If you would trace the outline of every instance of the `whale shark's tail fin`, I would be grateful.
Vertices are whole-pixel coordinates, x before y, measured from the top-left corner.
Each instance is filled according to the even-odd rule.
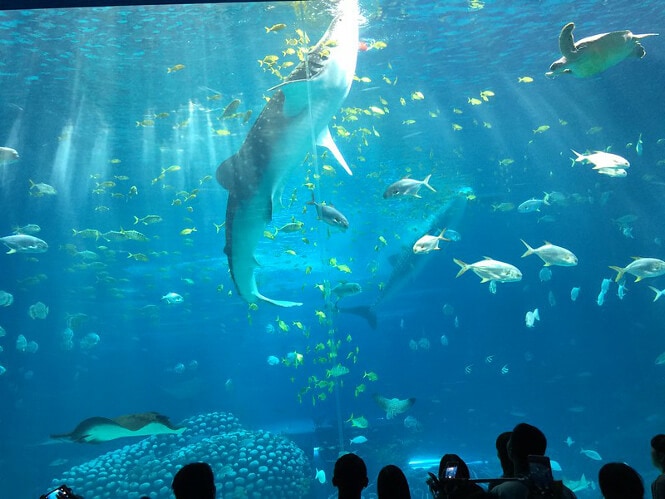
[[[290,307],[302,306],[304,304],[301,302],[295,302],[284,300],[279,300],[271,299],[259,293],[258,292],[255,296],[259,299],[268,303],[281,307],[289,308]]]
[[[355,307],[337,307],[337,311],[344,313],[354,314],[361,317],[366,320],[371,328],[375,330],[377,327],[377,316],[375,310],[370,306],[357,306]]]

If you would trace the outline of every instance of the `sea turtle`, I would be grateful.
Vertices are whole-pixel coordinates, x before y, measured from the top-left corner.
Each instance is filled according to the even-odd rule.
[[[562,28],[559,38],[559,46],[563,57],[552,63],[546,76],[553,78],[563,73],[569,73],[579,78],[590,77],[602,72],[631,56],[641,58],[646,54],[644,47],[639,43],[640,39],[650,36],[656,36],[658,33],[635,34],[627,30],[600,34],[584,38],[575,43],[573,36],[575,24],[571,22],[567,24]]]

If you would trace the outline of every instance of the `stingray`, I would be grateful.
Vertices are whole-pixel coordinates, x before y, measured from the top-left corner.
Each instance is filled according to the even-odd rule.
[[[412,397],[410,398],[401,400],[396,398],[389,399],[386,397],[377,394],[373,396],[374,401],[386,412],[386,419],[391,419],[396,416],[405,412],[412,407],[416,400],[416,399]]]
[[[173,426],[167,417],[154,412],[123,415],[112,419],[95,416],[81,421],[71,433],[51,435],[50,438],[69,442],[84,443],[99,443],[114,440],[119,438],[137,436],[147,436],[161,434],[172,434],[181,435],[187,427],[181,426]]]

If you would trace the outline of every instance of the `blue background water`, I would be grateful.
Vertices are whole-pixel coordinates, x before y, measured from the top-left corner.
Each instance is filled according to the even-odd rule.
[[[566,22],[575,21],[577,38],[621,28],[643,33],[660,32],[664,18],[659,2],[541,2],[488,2],[477,11],[465,3],[364,2],[361,40],[386,42],[387,48],[359,52],[357,75],[372,81],[355,81],[344,107],[385,109],[383,116],[369,111],[357,121],[334,120],[349,131],[376,130],[363,145],[360,133],[335,139],[355,174],[349,178],[330,157],[300,169],[285,188],[285,208],[276,213],[273,228],[297,218],[305,223],[305,233],[283,234],[259,244],[259,288],[270,297],[304,301],[304,307],[286,310],[264,305],[254,312],[236,296],[222,249],[226,192],[212,179],[217,165],[237,150],[277,80],[257,63],[271,53],[281,56],[296,28],[306,29],[313,43],[324,31],[331,16],[312,3],[303,17],[291,4],[270,4],[0,12],[0,143],[20,151],[20,162],[0,166],[2,235],[28,223],[39,224],[50,251],[37,255],[1,255],[0,289],[13,293],[14,303],[0,311],[3,374],[0,378],[0,489],[14,491],[14,497],[36,497],[61,471],[122,445],[121,441],[94,446],[41,445],[50,434],[68,431],[84,418],[156,410],[177,421],[204,411],[231,411],[246,425],[292,432],[296,423],[321,428],[323,446],[334,446],[362,433],[369,441],[356,450],[368,460],[372,477],[389,461],[405,467],[411,457],[457,452],[468,460],[489,460],[487,473],[498,473],[493,450],[494,436],[524,420],[540,426],[550,438],[549,455],[561,463],[565,478],[595,477],[600,464],[579,453],[582,448],[598,450],[604,461],[621,460],[633,465],[650,481],[649,438],[663,429],[663,367],[654,361],[663,349],[662,299],[655,303],[649,285],[662,289],[665,277],[628,285],[622,301],[613,282],[603,307],[595,303],[602,279],[615,277],[608,265],[627,266],[631,256],[663,258],[663,104],[664,48],[662,36],[643,40],[648,54],[643,60],[629,60],[592,79],[545,78],[544,72],[558,56],[558,32]],[[428,229],[428,219],[465,188],[473,190],[453,228],[463,236],[432,255],[391,297],[381,298],[381,286],[391,275],[390,257],[400,254]],[[364,293],[341,301],[343,306],[368,305],[377,300],[378,329],[373,330],[359,317],[339,313],[331,324],[321,324],[314,313],[326,307],[316,285],[326,280],[360,282]],[[485,255],[517,265],[525,275],[520,283],[500,284],[495,295],[470,272],[457,279],[453,257],[472,263]],[[575,268],[554,267],[552,281],[539,281],[541,262],[535,255],[522,260],[522,238],[534,246],[544,239],[573,250],[580,260]],[[570,167],[571,150],[611,150],[632,162],[627,178],[607,178],[584,166]],[[315,388],[297,398],[311,375],[323,380],[335,362],[315,363],[332,327],[340,342],[339,361],[350,369],[332,394]],[[311,197],[305,181],[315,182],[317,199],[334,203],[351,221],[346,234],[327,228],[304,203]],[[400,416],[390,421],[372,399],[371,394],[418,399],[409,413],[423,425],[420,432],[409,432]],[[435,193],[423,189],[422,199],[382,199],[386,186],[407,174],[419,180],[431,172]],[[543,196],[543,192],[561,191],[567,199],[531,214],[495,211],[491,205]],[[73,229],[119,230],[141,230],[150,242],[93,240],[73,235]],[[62,348],[61,336],[72,313],[89,317],[75,332],[73,349]],[[250,121],[218,119],[231,99],[240,99],[239,112],[254,111]],[[284,358],[293,350],[304,354],[303,366],[267,365],[268,355]],[[69,247],[98,253],[100,266],[84,267]],[[55,186],[56,196],[30,197],[30,180]],[[40,344],[37,353],[17,352],[14,342],[20,333]],[[27,308],[38,300],[50,306],[46,320],[30,319]],[[632,238],[623,235],[615,220],[624,215],[636,215]],[[363,414],[371,425],[359,432],[343,421]],[[79,340],[92,331],[102,338],[91,350],[80,347]],[[160,298],[168,292],[180,292],[185,303],[168,307]],[[162,223],[133,226],[134,216],[161,215]],[[538,307],[541,321],[527,330],[523,315]],[[468,103],[486,89],[496,94],[480,105]],[[329,265],[330,257],[351,268],[350,275]],[[409,347],[423,337],[429,339],[429,349]],[[128,252],[146,254],[147,263],[127,258]],[[641,133],[645,151],[638,157],[634,146]],[[171,164],[182,168],[152,182]],[[265,33],[275,23],[288,24],[284,31]],[[568,296],[575,285],[582,290],[576,303]],[[318,464],[331,475],[333,458]],[[178,192],[200,189],[192,201]],[[370,370],[379,376],[375,383],[362,378]],[[117,184],[93,193],[104,180]],[[332,488],[328,482],[317,491],[325,496]],[[367,391],[353,396],[361,382]],[[136,126],[149,118],[155,125]],[[291,327],[282,332],[278,319]]]

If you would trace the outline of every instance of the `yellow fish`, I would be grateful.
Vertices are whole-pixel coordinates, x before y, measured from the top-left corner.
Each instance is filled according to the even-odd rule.
[[[283,23],[279,23],[269,27],[265,27],[266,33],[275,32],[281,31],[287,27],[287,25]]]
[[[175,65],[167,68],[167,73],[170,73],[180,71],[185,68],[185,65],[181,64],[177,64]]]
[[[518,82],[523,83],[531,83],[535,80],[532,77],[528,76],[518,77]]]
[[[186,228],[181,231],[180,230],[180,235],[189,235],[192,233],[197,231],[198,230],[194,227],[192,228]]]

